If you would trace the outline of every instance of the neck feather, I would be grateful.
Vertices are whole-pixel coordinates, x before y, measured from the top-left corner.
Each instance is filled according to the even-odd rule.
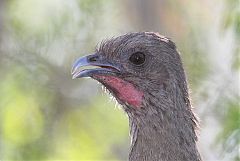
[[[192,111],[190,103],[186,103],[186,101],[182,100],[175,99],[174,101],[165,101],[161,102],[163,99],[158,99],[158,102],[155,102],[153,96],[151,96],[151,100],[148,100],[144,108],[142,109],[147,109],[144,114],[128,113],[129,117],[131,130],[130,132],[132,139],[131,151],[129,157],[130,161],[193,161],[200,161],[201,159],[196,146],[197,137],[195,131],[196,125],[196,119]],[[185,97],[177,97],[182,99]]]

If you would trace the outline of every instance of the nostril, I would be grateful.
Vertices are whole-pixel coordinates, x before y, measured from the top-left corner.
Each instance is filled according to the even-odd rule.
[[[100,58],[97,56],[93,56],[88,59],[90,62],[94,62],[98,60],[96,59]]]

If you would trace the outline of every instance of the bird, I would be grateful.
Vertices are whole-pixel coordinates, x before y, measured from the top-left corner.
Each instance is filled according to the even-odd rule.
[[[131,32],[101,42],[97,47],[94,53],[77,59],[73,64],[72,69],[72,79],[78,78],[89,77],[96,80],[105,87],[121,106],[127,114],[129,121],[131,141],[129,156],[129,161],[202,161],[197,145],[198,135],[198,119],[194,113],[189,94],[189,89],[183,64],[180,55],[174,42],[169,38],[154,32]],[[94,68],[86,68],[91,65]]]

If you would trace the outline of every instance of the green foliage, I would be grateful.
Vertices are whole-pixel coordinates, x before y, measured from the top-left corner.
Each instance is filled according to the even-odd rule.
[[[20,154],[16,153],[16,151],[24,153],[27,151],[20,150],[24,147],[28,146],[32,144],[41,138],[44,132],[44,128],[45,122],[44,116],[41,110],[41,103],[37,96],[48,92],[41,89],[34,85],[29,78],[27,70],[22,67],[17,67],[19,68],[12,67],[10,72],[5,74],[5,78],[0,84],[1,91],[0,92],[1,99],[0,106],[1,130],[1,136],[4,141],[4,145],[0,154],[2,159],[4,158],[13,159],[19,159],[16,157]],[[41,152],[41,146],[37,146],[39,147],[31,148],[32,153],[31,157]],[[46,102],[50,99],[45,98]],[[2,69],[0,73],[3,73]]]
[[[38,84],[39,80],[35,80],[33,77],[29,76],[29,71],[25,68],[21,67],[19,68],[12,67],[10,73],[5,75],[5,79],[0,84],[1,92],[0,90],[1,101],[0,103],[1,133],[0,137],[5,141],[2,144],[1,159],[25,159],[29,160],[36,159],[43,159],[47,156],[53,159],[55,158],[62,159],[77,159],[81,160],[88,159],[97,159],[101,158],[110,159],[116,159],[112,149],[117,148],[117,144],[121,145],[124,142],[126,142],[126,135],[128,132],[126,115],[125,117],[121,110],[111,107],[113,104],[107,102],[106,97],[102,97],[92,98],[93,102],[92,104],[88,104],[76,105],[76,107],[63,107],[66,108],[64,112],[60,112],[55,101],[56,94],[52,93],[47,88],[42,85]],[[41,72],[36,73],[41,74]],[[59,112],[54,112],[56,110]]]
[[[226,0],[226,5],[224,21],[224,26],[227,27],[233,27],[235,32],[238,39],[240,39],[240,10],[239,8],[240,4],[239,0]]]
[[[74,48],[76,56],[80,55],[76,48],[91,46],[93,39],[94,32],[91,34],[82,34],[81,29],[89,33],[96,27],[95,22],[98,18],[95,12],[100,12],[104,1],[91,0],[73,1],[76,5],[72,6],[62,1],[46,1],[39,0],[35,1],[25,0],[24,1],[12,0],[7,3],[7,14],[10,19],[6,19],[6,29],[13,44],[17,46],[16,48],[5,48],[0,50],[0,70],[1,76],[5,78],[0,82],[0,122],[0,159],[9,160],[53,160],[60,159],[69,160],[103,159],[117,160],[124,158],[116,153],[127,145],[127,141],[128,125],[126,116],[124,116],[121,110],[116,110],[111,103],[107,103],[106,97],[92,96],[90,101],[74,99],[62,92],[69,88],[76,88],[81,82],[72,81],[69,70],[72,62],[67,62],[71,59],[69,54],[61,65],[57,65],[58,55],[55,50],[67,41],[73,48],[65,52],[71,53]],[[88,43],[82,44],[81,40],[76,40],[80,32],[82,37]],[[80,14],[80,11],[82,16],[78,17],[76,13]],[[63,65],[64,61],[67,66]],[[50,49],[52,53],[48,53]],[[50,57],[54,57],[53,61]]]
[[[225,102],[220,102],[219,106],[219,110],[223,108],[220,107],[223,106],[226,108],[224,111],[218,111],[222,119],[220,121],[222,125],[223,128],[222,129],[220,132],[216,141],[217,145],[219,145],[222,150],[223,150],[224,154],[227,153],[232,154],[232,159],[236,161],[237,161],[240,159],[238,153],[240,141],[240,116],[239,103],[239,99],[236,95],[236,97],[233,97],[233,100],[223,101]]]
[[[77,158],[81,160],[85,159],[96,160],[100,158],[113,159],[114,157],[113,153],[111,152],[114,148],[114,144],[120,144],[124,142],[125,136],[127,132],[127,121],[123,114],[122,116],[122,111],[117,110],[108,106],[113,106],[112,104],[108,104],[104,103],[101,97],[96,99],[92,105],[85,107],[82,106],[81,109],[77,108],[65,113],[61,120],[57,124],[55,131],[59,134],[55,141],[56,157],[68,159],[75,159]]]
[[[219,134],[217,139],[218,145],[220,145],[223,152],[225,153],[232,154],[231,159],[238,161],[240,160],[239,152],[240,138],[240,115],[239,92],[238,90],[237,95],[232,96],[229,100],[229,98],[225,100],[220,102],[225,106],[219,109],[225,109],[224,112],[220,112],[221,116],[221,121],[223,128]],[[234,34],[236,38],[235,40],[236,42],[235,54],[233,56],[232,68],[235,72],[239,72],[240,70],[240,16],[240,1],[238,0],[227,0],[226,3],[224,22],[224,26],[226,30],[230,28],[234,28]],[[239,74],[238,76],[238,81],[239,79]]]
[[[205,42],[199,42],[201,41],[205,38],[203,37],[197,33],[193,29],[185,39],[184,44],[182,44],[184,52],[184,53],[181,54],[183,59],[184,64],[186,68],[187,75],[191,85],[192,89],[199,89],[196,87],[198,87],[203,79],[207,77],[209,70],[209,60],[208,60],[203,48],[202,48],[197,44],[203,43],[207,43]],[[188,38],[191,37],[191,39]]]
[[[235,50],[234,60],[232,65],[233,69],[238,70],[239,72],[240,68],[240,33],[240,4],[239,0],[226,0],[226,5],[223,24],[224,28],[224,29],[233,28],[236,39],[236,43],[238,44]]]

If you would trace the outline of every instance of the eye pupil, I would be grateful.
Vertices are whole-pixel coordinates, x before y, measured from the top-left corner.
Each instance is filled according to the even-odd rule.
[[[145,61],[145,55],[141,52],[138,52],[134,53],[131,55],[129,59],[130,61],[131,62],[136,65],[140,65],[144,63]]]

